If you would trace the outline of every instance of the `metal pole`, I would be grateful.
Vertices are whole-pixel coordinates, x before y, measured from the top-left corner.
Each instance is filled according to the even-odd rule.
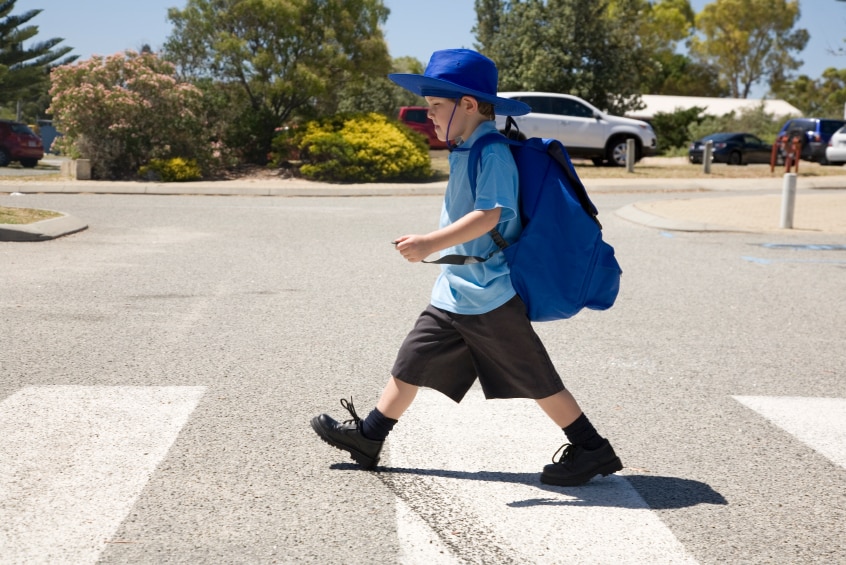
[[[627,141],[626,162],[627,172],[631,173],[634,172],[635,156],[635,140],[631,138],[628,138]]]
[[[780,227],[786,229],[792,229],[795,203],[795,197],[797,182],[797,174],[793,173],[785,173],[783,180],[782,205],[781,210],[781,222]]]
[[[711,174],[711,164],[713,148],[713,141],[709,140],[705,143],[703,154],[703,173],[707,174]]]

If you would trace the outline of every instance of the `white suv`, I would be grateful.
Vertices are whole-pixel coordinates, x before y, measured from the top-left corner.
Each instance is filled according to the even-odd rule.
[[[611,165],[626,166],[627,139],[635,139],[636,160],[655,153],[657,146],[656,136],[651,126],[642,121],[606,114],[579,97],[563,94],[539,92],[499,92],[498,96],[522,101],[530,106],[532,110],[528,115],[514,117],[521,133],[528,137],[554,138],[561,141],[572,157],[590,158],[597,167],[607,161]],[[506,116],[497,116],[497,127],[502,130],[505,126]]]

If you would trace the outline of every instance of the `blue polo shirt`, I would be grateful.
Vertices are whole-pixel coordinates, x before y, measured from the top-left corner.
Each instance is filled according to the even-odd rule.
[[[444,227],[475,210],[502,209],[497,229],[508,242],[515,242],[522,229],[518,208],[518,172],[508,145],[496,143],[482,148],[481,165],[477,178],[476,198],[473,200],[468,173],[469,147],[482,135],[496,130],[495,121],[484,122],[449,156],[450,172],[440,219],[440,228]],[[441,265],[441,272],[434,285],[430,302],[434,306],[454,313],[474,315],[488,312],[504,304],[516,294],[511,284],[508,266],[502,253],[497,253],[484,263],[465,265]],[[485,234],[478,238],[442,251],[441,255],[455,254],[486,257],[498,248],[490,236]]]

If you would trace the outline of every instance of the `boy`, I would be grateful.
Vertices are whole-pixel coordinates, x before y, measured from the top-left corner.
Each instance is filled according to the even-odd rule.
[[[376,466],[386,437],[415,397],[420,386],[431,387],[459,403],[478,377],[486,398],[532,398],[564,432],[570,443],[559,448],[540,474],[542,483],[567,486],[581,485],[598,474],[607,475],[623,468],[610,443],[598,434],[562,382],[526,314],[525,307],[511,285],[508,266],[501,252],[481,264],[443,265],[432,292],[430,305],[424,310],[400,348],[389,379],[376,406],[364,420],[358,416],[351,401],[340,400],[353,418],[341,424],[325,413],[312,419],[311,426],[325,442],[348,453],[366,470]],[[468,148],[484,133],[495,131],[494,115],[524,115],[531,110],[525,103],[496,96],[498,72],[493,61],[469,49],[435,51],[423,75],[391,74],[389,79],[426,99],[437,136],[450,146],[450,175],[442,209],[439,229],[425,235],[409,234],[395,239],[396,250],[409,262],[420,262],[434,252],[486,257],[498,248],[487,232],[496,227],[506,241],[514,241],[522,229],[518,208],[518,172],[508,145],[494,143],[484,148],[474,201],[468,177]]]

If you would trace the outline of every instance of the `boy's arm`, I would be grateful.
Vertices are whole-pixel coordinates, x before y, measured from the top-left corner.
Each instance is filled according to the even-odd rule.
[[[404,258],[411,262],[418,262],[435,252],[478,238],[496,227],[500,219],[501,209],[497,207],[489,210],[474,210],[447,226],[424,235],[404,235],[395,240],[396,248]]]

